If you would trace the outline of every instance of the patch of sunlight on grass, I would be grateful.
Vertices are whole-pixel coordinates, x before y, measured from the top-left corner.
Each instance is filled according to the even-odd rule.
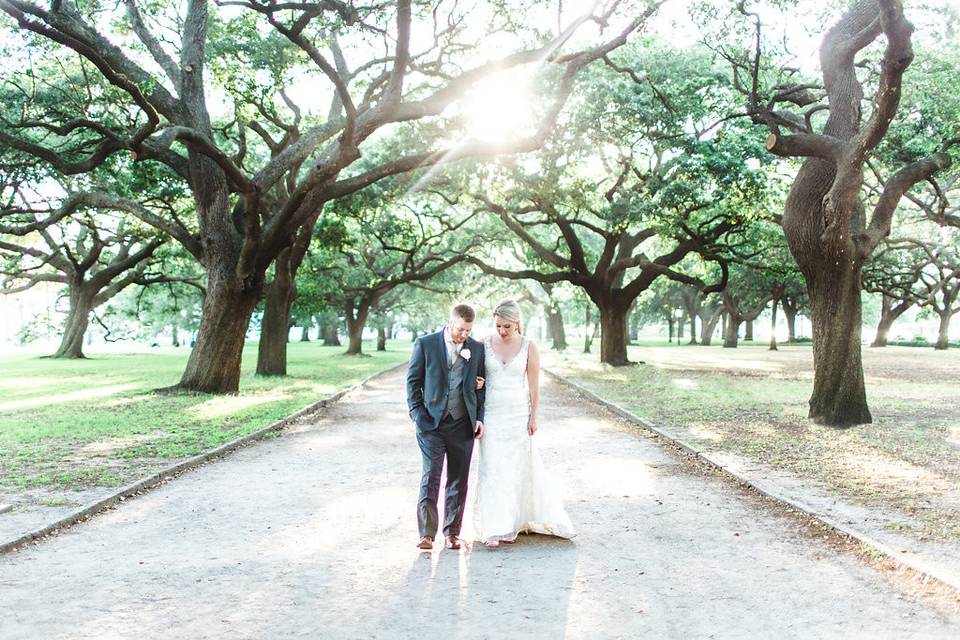
[[[0,390],[35,390],[39,387],[44,387],[53,386],[59,383],[61,379],[53,377],[14,377],[0,380]]]
[[[746,369],[762,371],[780,371],[784,369],[783,365],[779,363],[759,360],[734,360],[727,358],[719,358],[715,360],[715,364],[719,367],[734,369]]]
[[[170,435],[164,432],[159,433],[141,434],[111,438],[86,444],[80,447],[76,451],[76,455],[83,456],[89,455],[98,456],[104,456],[110,454],[119,449],[133,446],[137,444],[151,440],[159,436]]]
[[[776,427],[772,422],[752,420],[745,420],[739,425],[753,437],[757,436],[768,437],[775,439],[780,435]]]
[[[725,436],[713,429],[701,424],[690,424],[689,431],[695,438],[715,442],[720,442],[724,440]]]
[[[947,437],[947,441],[951,444],[959,448],[960,448],[960,425],[954,425],[949,428],[949,434]]]
[[[783,363],[770,360],[764,360],[753,358],[744,358],[742,353],[693,350],[682,350],[678,352],[665,349],[651,349],[643,354],[648,363],[659,368],[666,368],[670,369],[683,368],[701,369],[708,368],[717,368],[729,370],[750,370],[766,372],[775,372],[784,371],[785,367]]]
[[[626,382],[630,381],[630,377],[627,375],[611,371],[609,372],[605,372],[600,375],[599,378],[605,381],[616,382]]]
[[[276,393],[250,396],[225,396],[213,398],[191,408],[190,410],[197,418],[208,419],[232,415],[254,406],[292,399],[291,395],[284,393]]]
[[[142,399],[134,397],[124,397],[107,401],[100,404],[101,407],[118,407],[132,404],[143,401]]]
[[[317,400],[332,395],[339,390],[339,386],[332,384],[311,384],[304,388],[317,395]]]
[[[691,379],[687,378],[675,378],[670,381],[676,387],[685,389],[694,388],[698,386],[697,382]]]
[[[809,411],[809,406],[806,404],[795,404],[791,405],[784,405],[782,408],[785,415],[791,415],[803,418],[807,418]]]
[[[124,384],[122,385],[113,385],[89,389],[85,389],[63,394],[45,395],[38,397],[27,398],[4,403],[0,403],[0,411],[12,411],[49,405],[100,398],[122,394],[140,387],[135,384]]]
[[[884,484],[894,487],[901,487],[907,485],[915,485],[922,486],[926,489],[938,493],[947,493],[953,489],[952,484],[940,476],[922,467],[875,452],[867,453],[846,452],[841,458],[844,465],[856,470],[876,483]]]

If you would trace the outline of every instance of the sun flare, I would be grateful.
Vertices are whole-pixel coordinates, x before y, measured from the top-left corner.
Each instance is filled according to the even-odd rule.
[[[522,69],[502,72],[477,86],[461,100],[461,113],[467,137],[480,140],[500,142],[531,133],[534,125],[533,108],[533,97],[531,89],[531,78],[529,72]]]

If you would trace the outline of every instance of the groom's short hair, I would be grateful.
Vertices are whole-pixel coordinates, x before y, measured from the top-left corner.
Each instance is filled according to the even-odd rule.
[[[451,318],[460,318],[467,322],[474,322],[476,315],[474,310],[470,305],[463,303],[458,303],[452,307],[450,314]]]

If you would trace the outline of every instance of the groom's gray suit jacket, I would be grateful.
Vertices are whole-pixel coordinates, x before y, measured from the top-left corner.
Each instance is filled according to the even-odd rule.
[[[428,431],[436,429],[449,405],[452,409],[462,398],[462,404],[471,421],[471,428],[479,421],[483,422],[485,389],[476,390],[476,377],[485,377],[485,356],[483,344],[469,337],[462,347],[470,350],[471,358],[460,366],[451,367],[444,337],[444,330],[418,338],[414,344],[407,375],[407,398],[409,414],[420,430]],[[449,398],[450,391],[460,395],[456,398]],[[452,380],[451,374],[458,377]]]

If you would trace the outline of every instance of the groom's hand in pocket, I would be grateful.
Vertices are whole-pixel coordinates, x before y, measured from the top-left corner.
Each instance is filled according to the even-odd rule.
[[[480,421],[476,421],[476,427],[474,433],[475,438],[478,439],[482,438],[483,432],[483,423]]]

